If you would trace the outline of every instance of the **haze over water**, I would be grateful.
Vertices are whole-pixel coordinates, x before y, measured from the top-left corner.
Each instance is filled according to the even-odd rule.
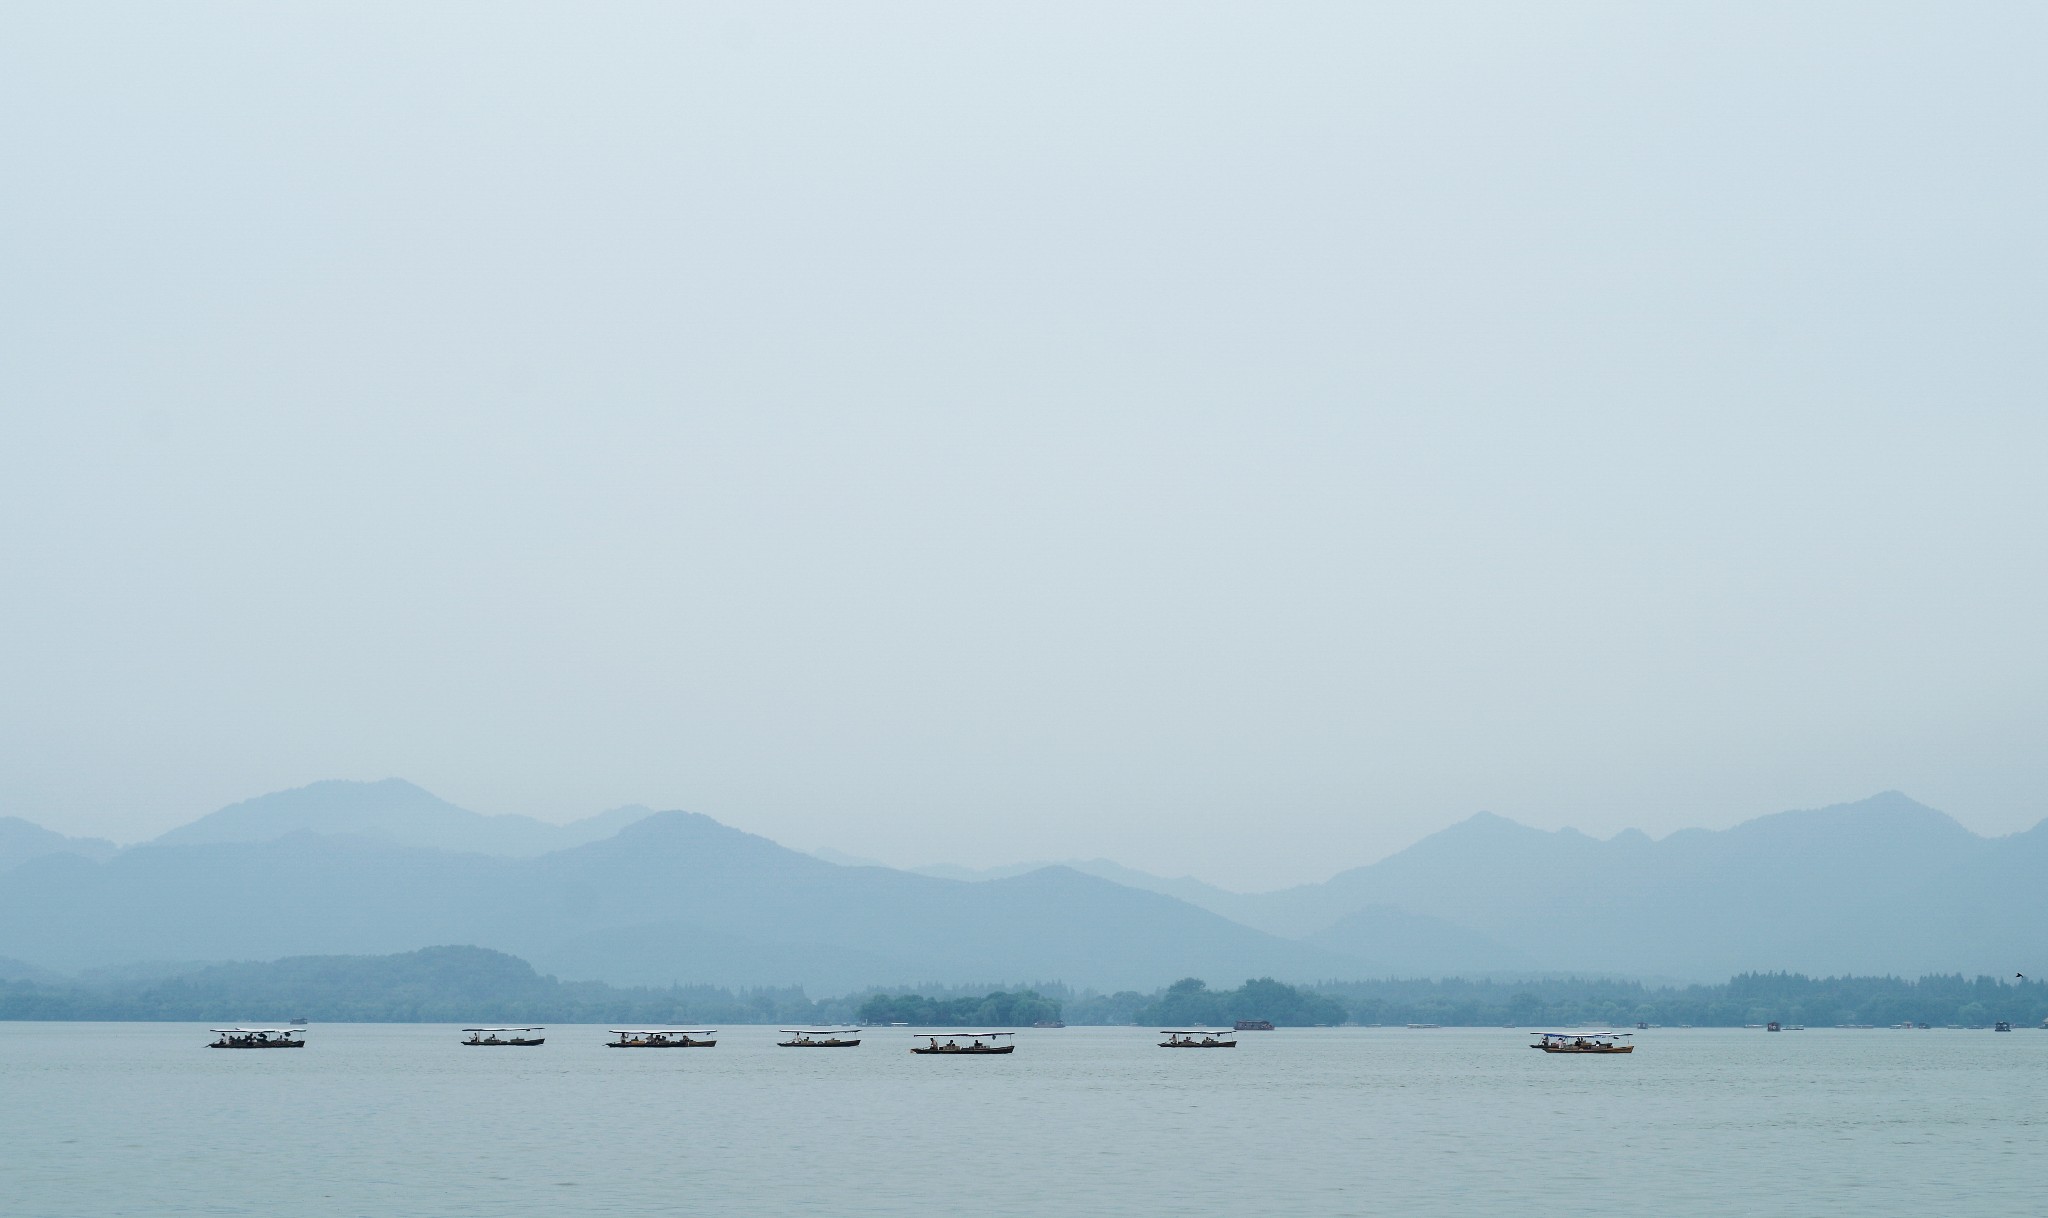
[[[403,774],[466,807],[562,819],[624,804],[693,809],[780,841],[912,865],[1098,857],[1247,890],[1309,882],[1386,855],[1483,808],[1540,827],[1661,834],[1902,788],[1989,834],[2029,828],[2048,810],[2045,556],[2048,209],[2040,3],[1028,3],[177,4],[80,0],[0,8],[0,615],[0,814],[133,843],[256,791]]]
[[[871,1030],[855,1051],[777,1050],[772,1028],[723,1028],[718,1048],[655,1053],[605,1050],[603,1028],[553,1027],[540,1050],[464,1050],[453,1026],[315,1025],[304,1051],[209,1052],[203,1029],[182,1025],[0,1024],[0,1147],[6,1147],[8,1213],[44,1218],[282,1215],[315,1218],[418,1214],[504,1218],[652,1213],[927,1218],[956,1214],[1574,1216],[1582,1215],[2035,1215],[2048,1182],[2038,1100],[2048,1082],[2048,1032],[1648,1030],[1631,1057],[1558,1059],[1528,1050],[1526,1033],[1507,1030],[1306,1029],[1244,1035],[1234,1052],[1159,1051],[1148,1029],[1025,1030],[1010,1058],[914,1059],[903,1029]]]

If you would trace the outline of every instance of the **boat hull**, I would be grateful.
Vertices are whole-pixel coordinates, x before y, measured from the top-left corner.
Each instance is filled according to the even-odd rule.
[[[1015,1045],[1003,1046],[917,1048],[913,1047],[910,1051],[915,1054],[924,1055],[987,1055],[1008,1054],[1014,1052]]]
[[[1233,1040],[1210,1043],[1192,1043],[1158,1042],[1158,1047],[1167,1048],[1194,1049],[1227,1049],[1237,1047],[1237,1042]]]
[[[218,1049],[270,1049],[303,1048],[307,1042],[301,1040],[283,1040],[253,1043],[235,1043],[213,1042],[206,1047]]]
[[[545,1044],[545,1038],[490,1041],[468,1041],[458,1042],[467,1047],[536,1047]]]
[[[607,1042],[607,1047],[626,1049],[673,1049],[716,1046],[717,1040],[688,1040],[664,1042]]]
[[[1598,1047],[1554,1047],[1543,1045],[1532,1045],[1531,1047],[1547,1053],[1558,1054],[1628,1054],[1634,1051],[1634,1045]]]
[[[858,1047],[861,1042],[856,1039],[850,1040],[777,1042],[779,1047],[816,1048],[845,1048]]]

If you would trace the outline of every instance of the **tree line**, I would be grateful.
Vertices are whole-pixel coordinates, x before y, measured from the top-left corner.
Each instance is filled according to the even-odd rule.
[[[714,986],[622,987],[541,976],[519,958],[475,947],[437,947],[386,957],[303,957],[263,963],[205,966],[167,977],[0,981],[0,1020],[191,1020],[306,1018],[326,1022],[398,1022],[663,1023],[904,1024],[929,1027],[1016,1027],[1061,1020],[1071,1024],[1225,1026],[1242,1019],[1265,1019],[1282,1026],[1431,1023],[1449,1026],[1572,1026],[1592,1023],[1733,1026],[1777,1021],[1812,1026],[1902,1024],[2037,1027],[2048,1019],[2048,983],[1946,974],[1922,977],[1813,977],[1792,973],[1748,973],[1717,984],[1663,986],[1596,978],[1387,980],[1290,985],[1265,977],[1223,990],[1191,977],[1153,991],[1078,991],[1053,981],[1022,987],[924,987],[814,999],[797,986],[730,990]]]

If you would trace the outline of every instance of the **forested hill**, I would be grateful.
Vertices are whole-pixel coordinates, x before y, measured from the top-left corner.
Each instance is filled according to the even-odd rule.
[[[523,959],[476,947],[435,947],[395,955],[295,957],[271,962],[212,965],[166,977],[100,982],[0,982],[0,1018],[44,1020],[283,1020],[302,1017],[317,1022],[597,1022],[627,1020],[656,1025],[675,1022],[816,1022],[841,1017],[837,1006],[820,1005],[792,987],[732,990],[707,986],[617,987],[595,982],[565,982],[538,974]]]
[[[1020,1026],[1060,1018],[1071,1024],[1227,1025],[1238,1019],[1268,1019],[1281,1026],[1335,1023],[1554,1026],[1590,1023],[1734,1026],[1765,1023],[1987,1026],[1998,1019],[2031,1029],[2048,1017],[2048,984],[1953,976],[1919,978],[1812,978],[1791,974],[1748,974],[1721,984],[1662,988],[1602,979],[1387,981],[1296,986],[1255,978],[1234,989],[1214,989],[1194,977],[1152,991],[1082,992],[1054,983],[1001,987],[926,987],[920,994],[866,992],[816,999],[796,988],[726,989],[708,986],[622,987],[544,977],[517,957],[474,947],[437,947],[394,955],[301,957],[266,963],[195,966],[153,976],[127,973],[83,979],[40,978],[0,981],[0,1020],[283,1020],[300,1016],[316,1022],[693,1023],[909,1023],[930,1026]]]

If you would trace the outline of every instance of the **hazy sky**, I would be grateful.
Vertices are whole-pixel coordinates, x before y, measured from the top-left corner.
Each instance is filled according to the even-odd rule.
[[[472,809],[564,818],[627,802],[688,807],[778,839],[909,863],[1097,855],[1245,887],[1323,878],[1484,808],[1536,825],[1661,832],[1901,788],[1990,833],[2048,815],[2048,72],[2048,7],[2026,4],[722,4],[87,4],[0,8],[0,813],[133,841],[247,795],[328,777],[404,776]]]

